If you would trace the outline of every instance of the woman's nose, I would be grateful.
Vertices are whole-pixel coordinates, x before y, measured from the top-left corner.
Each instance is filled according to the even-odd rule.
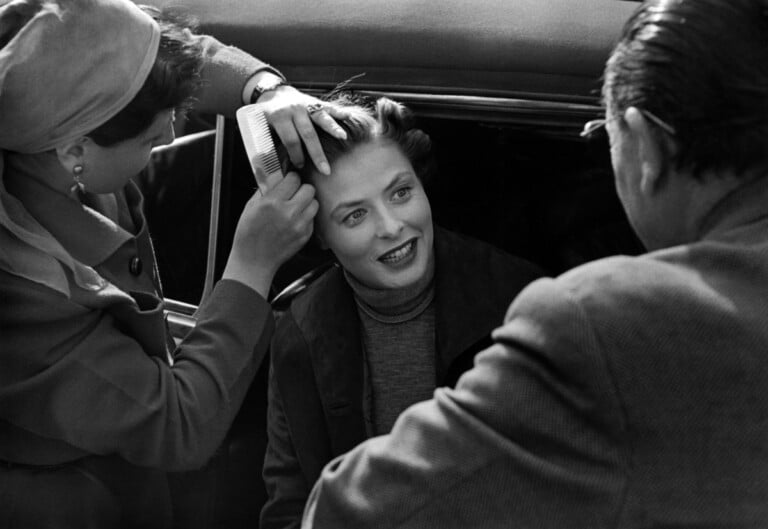
[[[170,109],[166,117],[167,121],[163,135],[157,140],[153,143],[153,147],[168,145],[174,141],[175,137],[175,129],[174,124],[176,120],[176,113],[175,109]]]
[[[398,236],[403,229],[404,225],[403,220],[387,211],[380,215],[378,226],[378,236],[388,238],[392,238]]]
[[[168,145],[174,141],[175,137],[175,131],[172,121],[167,128],[164,134],[160,139],[155,142],[155,147],[159,146]]]

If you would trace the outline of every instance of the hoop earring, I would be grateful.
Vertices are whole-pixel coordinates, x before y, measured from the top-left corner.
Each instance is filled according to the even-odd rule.
[[[69,191],[74,194],[79,190],[81,192],[85,192],[85,186],[81,180],[81,176],[84,170],[83,165],[78,164],[73,167],[72,171],[74,182]]]

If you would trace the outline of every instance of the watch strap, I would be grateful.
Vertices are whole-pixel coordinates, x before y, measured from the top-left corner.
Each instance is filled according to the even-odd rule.
[[[288,84],[286,80],[281,78],[276,78],[266,82],[261,82],[253,84],[253,89],[251,93],[250,101],[254,103],[264,94],[275,90],[280,87]]]

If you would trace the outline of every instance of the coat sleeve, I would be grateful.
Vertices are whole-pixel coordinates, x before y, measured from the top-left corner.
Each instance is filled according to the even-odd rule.
[[[527,288],[514,303],[503,326],[494,332],[495,345],[477,355],[475,367],[462,376],[455,389],[437,389],[432,400],[414,405],[401,415],[390,434],[369,440],[328,464],[312,491],[304,513],[303,528],[486,527],[613,527],[624,484],[623,464],[618,448],[624,427],[623,416],[606,367],[601,358],[599,339],[578,300],[552,280],[539,280]]]
[[[269,304],[254,291],[234,281],[220,281],[197,313],[197,325],[176,349],[173,366],[147,352],[108,311],[81,306],[47,288],[8,274],[0,274],[0,293],[4,299],[0,308],[0,362],[0,424],[10,424],[20,433],[31,432],[40,443],[53,443],[57,454],[68,450],[74,454],[117,454],[135,465],[171,470],[189,470],[203,465],[221,443],[265,354],[274,325]],[[162,307],[157,307],[151,321],[162,320]],[[30,446],[15,447],[21,455],[29,452]],[[46,464],[38,455],[31,463]],[[15,449],[5,445],[3,451]]]
[[[235,46],[226,46],[211,36],[197,36],[197,38],[204,51],[205,62],[202,70],[203,84],[196,96],[195,110],[202,113],[215,113],[222,114],[228,117],[234,117],[236,110],[244,104],[242,94],[247,81],[255,74],[260,71],[266,70],[282,77],[279,71]]]
[[[275,374],[273,362],[270,372],[267,421],[268,443],[264,462],[263,475],[268,495],[268,499],[262,510],[260,524],[261,529],[299,528],[304,505],[309,495],[311,484],[307,483],[296,453]],[[282,349],[286,344],[273,340],[272,350],[273,358],[285,353]],[[287,313],[281,321],[282,325],[290,317]],[[276,336],[280,336],[279,331]]]

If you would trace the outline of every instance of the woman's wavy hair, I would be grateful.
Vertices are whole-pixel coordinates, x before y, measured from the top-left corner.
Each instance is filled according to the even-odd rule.
[[[768,165],[768,20],[768,0],[646,0],[625,25],[622,36],[607,63],[604,75],[603,97],[613,115],[620,118],[628,107],[634,106],[650,112],[675,129],[671,151],[673,164],[679,169],[689,170],[697,179],[704,171],[734,170],[739,174]]]
[[[104,124],[87,134],[96,144],[106,147],[135,137],[147,129],[160,111],[171,109],[186,110],[193,100],[193,95],[201,83],[201,71],[203,64],[203,50],[192,32],[195,24],[191,18],[166,10],[162,11],[152,6],[141,5],[140,8],[153,17],[160,27],[161,34],[157,58],[143,86],[129,104]]]
[[[414,117],[411,111],[403,105],[385,97],[374,98],[350,91],[348,92],[333,92],[323,99],[330,105],[343,107],[350,112],[350,118],[337,121],[347,134],[346,140],[338,139],[316,126],[317,133],[326,157],[331,165],[341,157],[351,152],[357,147],[375,140],[387,140],[398,146],[414,168],[415,174],[423,183],[427,182],[434,172],[434,163],[431,154],[431,141],[428,135],[420,129],[416,128]],[[304,181],[311,181],[317,169],[309,162],[298,172]]]

